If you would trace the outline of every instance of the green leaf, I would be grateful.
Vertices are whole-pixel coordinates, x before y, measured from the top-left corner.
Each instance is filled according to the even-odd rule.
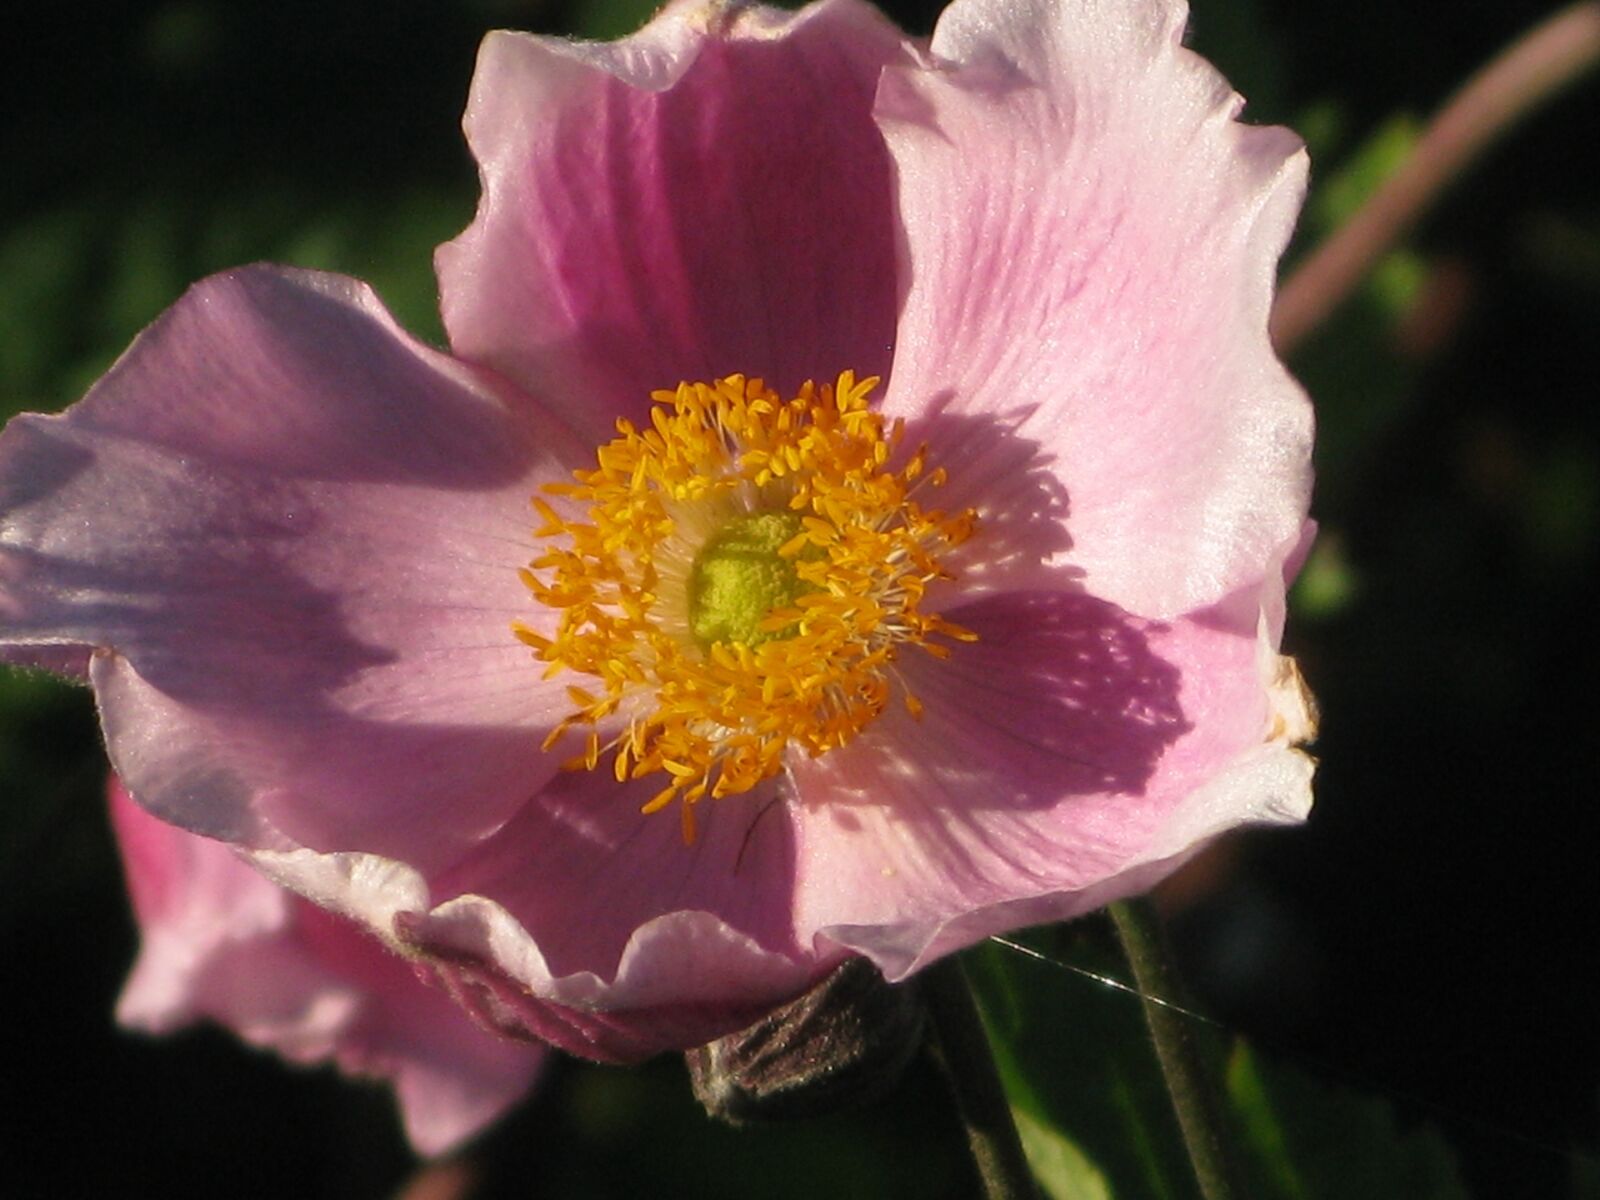
[[[1325,527],[1321,530],[1311,551],[1293,586],[1290,602],[1297,620],[1325,620],[1340,616],[1356,602],[1361,592],[1361,581],[1356,568],[1347,554],[1345,539],[1338,530]]]
[[[1427,1126],[1400,1132],[1391,1103],[1353,1091],[1326,1085],[1295,1069],[1268,1062],[1241,1042],[1236,1045],[1228,1063],[1227,1088],[1258,1182],[1258,1195],[1269,1200],[1370,1200],[1383,1196],[1407,1200],[1468,1200],[1450,1149],[1443,1137]]]
[[[1384,122],[1344,159],[1337,169],[1316,186],[1307,204],[1306,218],[1311,228],[1320,233],[1327,233],[1353,216],[1376,191],[1412,154],[1420,134],[1420,125],[1415,117],[1401,112]]]
[[[660,6],[656,0],[582,0],[572,12],[573,33],[582,38],[594,40],[613,40],[636,32],[651,18]]]
[[[1029,938],[1050,961],[1039,961],[994,942],[970,952],[967,961],[1025,1149],[1051,1200],[1188,1200],[1198,1195],[1137,997],[1062,969],[1059,963],[1114,979],[1122,970],[1091,922],[1064,929],[1034,931]],[[1237,1043],[1226,1058],[1224,1079],[1245,1193],[1255,1200],[1467,1200],[1451,1151],[1443,1136],[1426,1127],[1401,1131],[1389,1102],[1325,1084]]]
[[[1112,1194],[1104,1177],[1070,1138],[1020,1108],[1013,1113],[1023,1150],[1036,1178],[1050,1200],[1111,1200]]]
[[[1155,1200],[1193,1200],[1197,1195],[1137,999],[1073,977],[1048,964],[991,942],[970,952],[966,964],[996,1050],[997,1064],[1014,1109],[1072,1146],[1108,1196]],[[1104,973],[1115,963],[1107,948],[1096,943],[1091,923],[1035,932],[1033,942],[1048,957]]]
[[[1586,1155],[1574,1155],[1571,1168],[1571,1189],[1570,1193],[1572,1200],[1600,1200],[1600,1160]]]
[[[1402,245],[1382,258],[1359,289],[1298,351],[1291,365],[1317,402],[1318,422],[1317,460],[1320,513],[1337,521],[1347,497],[1360,495],[1365,485],[1364,466],[1384,440],[1413,409],[1419,365],[1399,352],[1400,323],[1413,311],[1429,277],[1428,265],[1417,253]],[[1361,209],[1373,194],[1412,154],[1420,131],[1416,119],[1401,113],[1382,124],[1331,170],[1315,175],[1301,234],[1304,244],[1324,240]],[[1328,145],[1318,163],[1332,158],[1340,123],[1337,111],[1323,108],[1304,121],[1309,137]]]

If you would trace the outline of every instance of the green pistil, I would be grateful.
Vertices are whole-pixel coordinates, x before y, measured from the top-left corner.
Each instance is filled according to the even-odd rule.
[[[781,631],[761,631],[760,622],[773,610],[791,605],[808,587],[796,575],[793,560],[780,556],[778,550],[803,530],[800,515],[781,510],[755,513],[731,519],[708,540],[697,555],[690,578],[689,613],[691,632],[703,648],[720,641],[755,646],[781,635]]]

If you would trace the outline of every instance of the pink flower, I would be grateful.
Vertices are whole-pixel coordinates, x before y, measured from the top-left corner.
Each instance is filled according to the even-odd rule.
[[[1177,0],[954,0],[928,47],[912,43],[856,0],[826,0],[797,14],[700,2],[672,5],[635,38],[600,46],[497,33],[485,41],[465,123],[485,184],[477,220],[437,258],[451,356],[410,340],[359,282],[260,266],[199,283],[65,416],[18,418],[0,441],[0,636],[11,659],[86,676],[97,692],[112,762],[157,817],[234,845],[273,880],[358,921],[428,968],[484,1023],[600,1058],[632,1059],[736,1029],[854,953],[870,956],[892,980],[996,931],[1074,915],[1154,883],[1215,835],[1244,822],[1300,820],[1309,804],[1309,712],[1291,664],[1278,656],[1286,570],[1306,531],[1310,411],[1265,336],[1273,272],[1303,194],[1304,156],[1291,133],[1238,124],[1239,98],[1180,42],[1186,12]]]
[[[219,842],[201,838],[149,816],[113,777],[109,790],[111,814],[141,932],[141,950],[118,1004],[119,1022],[159,1035],[208,1018],[228,1027],[249,1043],[273,1049],[293,1063],[335,1062],[349,1075],[381,1077],[393,1084],[411,1143],[423,1155],[442,1154],[491,1123],[528,1090],[547,1051],[496,1037],[474,1026],[441,992],[419,980],[410,965],[357,927],[270,883]]]

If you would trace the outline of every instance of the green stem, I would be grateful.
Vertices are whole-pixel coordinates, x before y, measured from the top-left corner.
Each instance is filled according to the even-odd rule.
[[[990,1044],[962,967],[955,957],[946,957],[918,976],[932,1022],[934,1055],[952,1091],[987,1200],[1037,1200],[1038,1195],[997,1070]]]
[[[1199,1031],[1193,1022],[1169,1005],[1182,1002],[1179,981],[1168,957],[1158,919],[1146,900],[1112,903],[1109,910],[1143,1000],[1144,1012],[1197,1182],[1205,1200],[1233,1200],[1244,1195],[1237,1182],[1224,1115],[1221,1091],[1216,1075],[1198,1039]]]

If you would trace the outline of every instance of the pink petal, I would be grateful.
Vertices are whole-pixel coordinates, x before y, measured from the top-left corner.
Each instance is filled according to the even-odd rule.
[[[491,896],[517,918],[538,944],[553,976],[590,972],[609,979],[615,976],[636,929],[678,911],[713,911],[727,926],[768,951],[793,957],[799,953],[787,907],[795,867],[792,840],[772,786],[702,807],[695,840],[686,845],[677,808],[645,816],[639,810],[662,786],[655,776],[618,786],[605,771],[563,773],[505,827],[447,870],[429,878],[435,904],[468,893]],[[649,995],[649,1001],[682,1000],[696,989]]]
[[[1309,803],[1309,761],[1290,749],[1268,672],[1277,662],[1254,626],[1247,633],[1217,611],[1162,624],[1137,619],[1088,596],[1058,592],[991,597],[955,610],[951,618],[981,634],[979,641],[928,667],[908,664],[907,677],[927,709],[920,723],[903,712],[891,712],[855,743],[820,759],[794,761],[800,855],[795,904],[800,935],[866,953],[893,979],[993,932],[1081,913],[1155,882],[1211,836],[1244,822],[1299,820]]]
[[[111,758],[149,809],[200,832],[252,844],[362,845],[425,862],[452,853],[501,823],[553,770],[537,746],[562,699],[511,635],[511,623],[533,607],[515,573],[532,553],[530,492],[557,471],[551,453],[572,454],[569,435],[483,378],[403,335],[364,285],[338,277],[251,267],[202,282],[150,329],[85,399],[61,417],[19,417],[0,439],[0,603],[9,655],[27,660],[89,651]]]
[[[294,1062],[336,1061],[347,1073],[382,1077],[393,1083],[411,1142],[424,1155],[442,1154],[490,1124],[527,1091],[544,1057],[537,1047],[498,1040],[472,1025],[445,993],[421,983],[410,965],[352,925],[292,896],[251,869],[225,846],[155,820],[114,783],[110,791],[111,809],[142,934],[141,950],[117,1008],[120,1022],[159,1034],[202,1020],[215,1020],[254,1044],[272,1049]]]
[[[411,951],[424,953],[466,1005],[489,1026],[544,1039],[587,1057],[623,1061],[702,1042],[743,1026],[774,1004],[792,996],[838,961],[839,952],[820,957],[795,942],[790,904],[794,868],[790,818],[771,787],[706,806],[694,844],[685,845],[675,811],[646,817],[638,809],[660,785],[652,779],[618,787],[601,772],[563,775],[511,822],[455,866],[426,880],[404,865],[357,856],[262,853],[257,860],[276,879],[359,920]]]
[[[850,368],[862,375],[887,372],[895,315],[894,233],[887,154],[869,113],[879,69],[905,56],[901,37],[875,10],[854,0],[830,0],[797,13],[691,0],[670,6],[635,37],[600,45],[504,33],[491,34],[483,45],[464,124],[483,176],[484,196],[474,225],[437,254],[444,319],[456,354],[495,366],[604,439],[615,416],[645,409],[650,390],[744,371],[785,389]]]
[[[1305,161],[1297,138],[1284,129],[1247,127],[1235,121],[1241,102],[1211,67],[1179,45],[1187,10],[1178,0],[964,0],[945,11],[931,45],[940,70],[888,69],[876,108],[896,165],[908,284],[886,412],[908,415],[966,415],[1036,443],[1069,504],[1070,548],[1048,547],[1056,562],[1076,570],[1088,591],[1132,612],[1160,618],[1191,611],[1259,578],[1261,564],[1300,527],[1308,496],[1311,417],[1303,395],[1272,354],[1265,331],[1275,265],[1292,226],[1304,187]],[[953,476],[948,503],[978,503],[1010,481],[995,471]],[[922,436],[955,445],[936,420]]]

